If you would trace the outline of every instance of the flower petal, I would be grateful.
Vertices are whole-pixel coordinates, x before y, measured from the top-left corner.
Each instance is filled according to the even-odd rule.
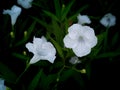
[[[82,33],[80,33],[82,26],[79,24],[74,24],[68,28],[68,32],[70,32],[68,34],[70,38],[75,39],[79,38],[79,35]]]
[[[34,45],[32,43],[28,43],[25,45],[29,52],[32,52],[33,54],[37,53],[35,51]]]
[[[93,29],[87,26],[83,26],[85,32],[83,33],[84,35],[84,41],[85,39],[86,43],[89,43],[87,45],[92,48],[93,47],[97,44],[97,36],[96,38],[95,33]]]
[[[17,0],[17,3],[23,7],[23,8],[28,9],[32,7],[32,1],[34,0]]]
[[[71,39],[68,35],[66,35],[63,40],[65,47],[69,48],[73,48],[76,47],[77,43],[76,40]]]
[[[82,25],[83,24],[90,24],[91,22],[91,21],[87,15],[80,15],[80,13],[77,17],[78,21],[78,23]]]
[[[35,54],[30,61],[30,64],[33,64],[39,61],[40,59],[41,61],[41,57],[39,55]]]
[[[79,46],[78,46],[74,48],[73,47],[73,52],[77,55],[75,56],[82,57],[87,55],[91,52],[91,48],[85,45],[85,43],[80,43]]]

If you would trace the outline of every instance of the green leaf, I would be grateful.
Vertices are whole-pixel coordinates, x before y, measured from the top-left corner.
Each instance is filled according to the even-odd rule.
[[[46,28],[48,27],[48,24],[46,22],[39,19],[33,16],[30,17],[41,25]]]
[[[120,33],[116,33],[113,37],[112,39],[111,46],[113,46],[118,42],[119,34]]]
[[[69,21],[73,20],[77,18],[78,14],[80,14],[80,12],[81,12],[89,7],[89,5],[84,5],[84,6],[77,10],[75,14],[74,12],[74,15],[73,15],[68,18],[68,22]]]
[[[59,0],[54,0],[55,9],[56,13],[56,15],[60,20],[61,16],[61,9]]]
[[[22,60],[26,60],[24,61],[29,60],[29,59],[30,58],[25,55],[17,53],[13,52],[15,53],[12,53],[13,56],[18,58]]]
[[[47,75],[43,74],[41,78],[41,80],[40,84],[41,90],[52,90],[54,86],[54,83],[56,83],[57,75],[58,74],[51,74]]]
[[[59,55],[62,59],[64,59],[64,55],[62,49],[62,48],[54,39],[50,37],[49,33],[47,33],[47,36],[55,46]]]
[[[7,82],[14,83],[17,77],[16,74],[12,71],[11,71],[9,67],[8,67],[4,64],[0,62],[0,72],[2,76],[2,78],[4,78]]]
[[[72,6],[75,1],[76,0],[74,0],[70,1],[70,2],[67,6],[66,5],[63,11],[62,12],[62,21],[65,19]]]
[[[64,70],[62,73],[60,77],[60,81],[65,81],[73,75],[75,71],[71,69],[66,69],[68,70]]]
[[[28,88],[28,90],[35,90],[35,89],[37,86],[41,77],[42,72],[42,68],[33,79],[30,84]]]
[[[120,52],[105,52],[107,53],[103,53],[99,55],[96,57],[95,56],[96,59],[103,58],[108,58],[115,57],[120,55]]]
[[[44,10],[43,11],[44,13],[52,19],[53,19],[59,22],[59,18],[58,20],[57,16],[54,16],[56,15],[48,11]]]
[[[55,36],[57,42],[61,45],[63,40],[63,30],[61,30],[61,29],[57,22],[53,20],[52,21],[53,33]]]

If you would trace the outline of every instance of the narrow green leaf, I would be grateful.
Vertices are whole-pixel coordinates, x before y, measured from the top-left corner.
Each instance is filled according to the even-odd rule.
[[[26,56],[22,54],[16,53],[15,52],[11,54],[13,55],[13,56],[18,58],[22,60],[29,60],[29,57]]]
[[[62,49],[62,48],[55,40],[50,37],[49,33],[47,33],[47,36],[55,46],[57,50],[60,57],[64,59],[64,55]]]
[[[59,0],[54,0],[55,9],[56,13],[56,15],[60,20],[61,16],[61,9]]]
[[[54,32],[55,37],[57,42],[61,45],[63,43],[61,43],[63,39],[63,29],[62,31],[59,24],[58,26],[58,23],[56,21],[52,20],[53,34]]]
[[[42,72],[42,68],[33,79],[30,84],[28,88],[28,90],[35,90],[35,89],[37,86],[41,77]]]
[[[102,58],[106,58],[115,57],[120,55],[120,52],[106,52],[108,53],[103,53],[99,55],[96,57],[95,56],[96,59],[99,58],[97,59]]]
[[[30,17],[41,25],[46,28],[47,26],[48,28],[48,24],[44,22],[46,21],[43,21],[33,16]]]
[[[41,89],[42,90],[54,90],[53,87],[54,87],[54,83],[55,83],[57,78],[57,74],[51,74],[47,75],[43,74],[41,77],[40,85]]]
[[[119,34],[120,33],[116,33],[113,37],[112,39],[111,46],[113,46],[118,42]]]
[[[74,12],[74,15],[70,16],[68,19],[68,21],[75,20],[77,17],[79,13],[80,15],[80,11],[81,12],[89,7],[89,5],[84,5],[84,6],[77,10],[75,14]]]
[[[62,13],[62,22],[64,20],[70,10],[72,6],[75,1],[76,0],[74,0],[70,1],[70,2],[67,6],[66,5]]]
[[[52,19],[53,19],[59,22],[59,18],[58,20],[57,16],[54,16],[56,15],[48,11],[43,10],[44,13]]]
[[[65,81],[73,75],[75,71],[71,69],[68,69],[62,72],[60,77],[60,81]]]

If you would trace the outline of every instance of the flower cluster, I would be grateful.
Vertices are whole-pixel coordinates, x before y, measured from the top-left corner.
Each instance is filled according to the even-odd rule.
[[[96,60],[97,56],[100,57],[105,57],[105,58],[112,54],[111,53],[109,49],[107,54],[107,48],[108,32],[109,27],[115,26],[116,22],[116,17],[111,13],[109,13],[105,14],[102,18],[98,18],[100,19],[98,23],[102,25],[107,29],[99,33],[101,34],[97,36],[96,31],[92,25],[90,26],[92,22],[92,18],[85,14],[82,15],[81,12],[74,15],[69,18],[67,16],[68,11],[69,11],[72,4],[71,2],[66,9],[64,5],[60,10],[60,6],[58,3],[59,0],[54,0],[55,6],[57,8],[55,14],[45,10],[43,10],[44,15],[42,16],[46,15],[46,16],[43,20],[43,18],[35,17],[31,15],[30,20],[34,20],[32,21],[32,25],[30,21],[31,26],[26,30],[27,25],[26,24],[28,19],[26,20],[25,25],[22,26],[22,29],[25,29],[25,30],[21,31],[23,36],[20,37],[22,37],[21,41],[16,42],[16,38],[18,33],[15,33],[15,29],[20,28],[16,26],[14,29],[14,25],[16,24],[17,19],[20,15],[22,11],[22,8],[27,9],[31,8],[33,0],[17,0],[18,7],[17,5],[12,5],[11,9],[3,10],[3,14],[9,14],[11,18],[12,29],[12,33],[10,32],[11,37],[13,35],[14,37],[9,39],[11,39],[10,44],[10,50],[14,50],[13,46],[17,47],[22,45],[23,47],[22,49],[23,53],[21,54],[16,53],[12,53],[12,55],[17,57],[21,59],[25,59],[25,68],[23,72],[18,76],[17,77],[18,73],[14,75],[14,73],[11,73],[11,76],[16,78],[13,78],[12,84],[20,86],[16,84],[20,84],[24,87],[22,84],[22,76],[25,75],[27,70],[32,70],[29,67],[35,66],[35,68],[40,67],[34,72],[39,72],[32,76],[29,87],[25,86],[28,90],[32,88],[32,90],[36,88],[37,89],[42,89],[44,87],[56,83],[53,87],[57,88],[58,86],[59,88],[58,82],[62,82],[66,80],[66,77],[69,78],[72,76],[76,78],[77,77],[79,78],[80,73],[81,74],[87,74],[89,79],[90,70],[89,67],[91,66],[86,64],[91,64],[91,62],[94,58],[94,56]],[[8,78],[3,79],[0,79],[0,90],[6,90],[6,85],[4,85],[4,81]],[[116,39],[118,34],[116,34],[116,35],[112,41],[112,43],[116,43]],[[75,18],[73,17],[77,18],[77,21],[73,23],[72,19]],[[46,17],[48,18],[49,15],[50,19],[48,23],[46,20]],[[37,30],[39,32],[40,31],[40,33],[32,32],[33,30]],[[42,29],[38,30],[39,26],[37,27],[38,23]],[[31,42],[29,40],[32,35],[33,39]],[[43,87],[41,84],[40,88],[39,87],[38,83],[43,84]],[[101,53],[101,52],[104,53],[100,55],[97,54]],[[44,68],[43,61],[46,66]],[[60,81],[61,77],[62,78],[64,79]],[[118,56],[120,53],[117,52]],[[29,55],[28,56],[29,53],[33,53]],[[83,76],[81,75],[80,79]],[[48,90],[52,90],[50,89],[45,89]],[[59,10],[61,11],[57,11],[57,9]],[[41,33],[42,32],[43,29],[43,33]],[[5,67],[4,64],[3,67]],[[6,67],[5,70],[7,70]],[[35,83],[35,85],[32,84]],[[33,4],[36,5],[38,4]],[[70,21],[70,26],[69,24]],[[46,68],[47,65],[47,70]],[[46,70],[45,72],[43,71]],[[8,80],[9,81],[12,79]],[[81,80],[80,83],[82,82]]]

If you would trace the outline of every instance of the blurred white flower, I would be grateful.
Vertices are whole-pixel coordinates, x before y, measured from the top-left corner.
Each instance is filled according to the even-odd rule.
[[[70,57],[72,58],[68,61],[72,64],[75,64],[80,63],[82,62],[78,60],[80,59],[76,56],[72,56],[74,57]]]
[[[6,90],[6,86],[4,84],[4,80],[2,79],[0,79],[0,90]]]
[[[22,10],[21,8],[15,5],[13,5],[11,9],[11,10],[6,9],[8,10],[3,10],[3,14],[9,14],[11,18],[11,23],[13,26],[16,22],[16,21]]]
[[[68,28],[68,34],[64,37],[63,41],[65,45],[66,48],[71,48],[75,54],[76,56],[81,57],[88,55],[91,51],[91,48],[95,46],[97,43],[97,37],[95,35],[94,31],[91,27],[87,26],[83,26],[79,24],[74,24]]]
[[[48,43],[46,39],[43,35],[41,38],[38,38],[34,37],[33,39],[33,43],[28,43],[27,42],[26,47],[29,51],[30,53],[31,51],[34,55],[30,61],[30,65],[31,64],[38,62],[40,60],[47,60],[52,63],[53,63],[56,57],[55,54],[56,54],[56,50],[53,45],[49,42]]]
[[[23,8],[28,9],[32,7],[32,1],[34,0],[17,0],[17,3],[23,7]]]
[[[101,24],[106,27],[110,27],[115,25],[116,23],[116,18],[113,14],[109,13],[107,15],[106,13],[100,21]]]
[[[82,25],[85,24],[90,24],[91,22],[90,18],[86,15],[80,15],[80,13],[77,17],[78,21],[78,23]]]

